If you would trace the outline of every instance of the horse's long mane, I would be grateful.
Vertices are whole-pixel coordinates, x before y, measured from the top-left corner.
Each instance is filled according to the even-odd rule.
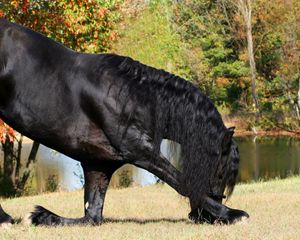
[[[197,198],[210,190],[210,179],[215,172],[218,165],[218,156],[220,155],[222,138],[226,130],[220,115],[212,102],[194,86],[189,82],[179,77],[165,71],[156,69],[142,64],[127,57],[122,57],[114,55],[107,55],[107,60],[113,65],[117,66],[118,74],[126,78],[126,89],[131,98],[135,98],[135,103],[148,105],[153,112],[153,138],[155,145],[154,154],[158,153],[162,139],[169,139],[177,142],[181,144],[182,155],[181,170],[184,176],[183,184],[188,188],[187,190],[190,198]]]
[[[129,100],[133,104],[132,112],[129,117],[134,118],[136,109],[140,106],[145,106],[154,115],[149,120],[154,144],[153,155],[158,155],[160,151],[160,146],[162,139],[169,139],[181,144],[182,162],[181,170],[184,177],[182,181],[182,185],[190,195],[190,198],[197,197],[210,191],[210,181],[217,168],[219,163],[218,158],[220,150],[222,139],[226,130],[221,117],[213,103],[208,98],[189,82],[180,77],[167,72],[150,67],[133,60],[128,57],[124,57],[112,54],[102,54],[98,55],[82,54],[78,54],[86,61],[89,68],[94,68],[98,71],[105,69],[113,74],[117,80],[121,80],[120,90],[120,94],[126,95],[126,99],[122,98],[123,106],[124,111]],[[22,32],[34,40],[34,48],[38,45],[48,45],[41,49],[49,49],[46,53],[54,59],[58,57],[56,54],[62,52],[69,53],[64,56],[73,55],[74,52],[40,34],[36,33],[31,30],[16,25],[12,25]],[[99,58],[99,66],[90,66],[95,64],[95,58]],[[126,123],[130,124],[130,119],[126,119]],[[3,21],[2,24],[12,24]],[[120,114],[120,116],[126,116],[126,114]],[[158,158],[153,157],[153,161]]]
[[[0,114],[2,119],[22,133],[40,142],[82,162],[86,179],[85,201],[87,204],[84,218],[69,219],[61,217],[41,207],[37,208],[30,216],[32,224],[55,225],[91,223],[100,224],[103,220],[102,212],[105,195],[111,175],[116,169],[126,163],[131,163],[151,171],[184,196],[189,198],[192,207],[189,217],[197,222],[203,220],[206,214],[228,224],[249,214],[220,205],[226,186],[228,195],[232,192],[238,171],[239,156],[237,147],[232,139],[233,130],[225,127],[220,115],[212,102],[191,83],[178,76],[142,64],[129,58],[110,54],[91,54],[75,52],[48,38],[31,30],[7,21],[0,18],[0,94],[4,96],[0,100]],[[181,165],[177,170],[163,158],[160,150],[162,139],[168,139],[180,144],[181,153],[180,160]],[[199,213],[203,208],[208,214]]]
[[[122,104],[121,108],[125,111],[127,102],[131,101],[133,108],[127,119],[120,119],[130,124],[132,118],[134,121],[135,112],[138,107],[143,106],[151,112],[151,117],[148,122],[150,135],[154,143],[153,158],[148,160],[156,161],[155,155],[159,155],[160,150],[160,146],[162,139],[169,139],[181,144],[181,170],[183,174],[182,186],[186,188],[187,194],[196,201],[198,197],[210,191],[210,185],[220,161],[221,143],[226,130],[220,115],[212,102],[194,86],[189,82],[179,77],[165,71],[156,69],[142,64],[129,58],[111,54],[92,55],[88,54],[79,54],[81,60],[86,62],[86,66],[97,71],[107,70],[115,77],[116,81],[121,79],[121,83],[115,83],[120,85],[120,95],[125,95],[125,99],[120,97]],[[65,52],[64,56],[74,56],[73,51],[43,36],[28,29],[2,21],[2,24],[9,24],[20,31],[20,34],[24,34],[32,39],[34,43],[31,47],[46,49],[46,53],[42,51],[37,51],[41,55],[46,54],[49,59],[54,61],[61,60],[59,53]],[[97,62],[95,58],[99,58],[99,65],[95,66]],[[120,116],[128,116],[125,114],[120,114]]]

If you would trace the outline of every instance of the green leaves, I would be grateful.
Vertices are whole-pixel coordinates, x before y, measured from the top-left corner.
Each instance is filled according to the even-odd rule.
[[[240,13],[235,1],[229,0],[216,1],[212,0],[182,0],[175,3],[173,19],[177,30],[180,34],[183,41],[187,44],[189,49],[188,66],[194,75],[193,81],[198,84],[200,88],[206,92],[217,105],[229,107],[235,111],[237,106],[239,111],[251,112],[253,108],[251,94],[251,84],[248,52],[245,20]],[[299,64],[300,50],[300,2],[294,0],[288,1],[276,0],[272,1],[264,0],[253,1],[252,18],[251,22],[255,59],[257,72],[256,77],[256,88],[263,113],[271,111],[284,112],[286,122],[290,125],[287,115],[300,125],[298,113],[300,108],[298,93],[299,89],[300,69]],[[198,56],[196,60],[190,56]]]
[[[249,73],[249,68],[245,66],[245,63],[241,61],[237,60],[236,61],[230,62],[221,62],[212,68],[212,72],[211,74],[215,77],[220,77],[235,78],[239,78],[245,76]]]

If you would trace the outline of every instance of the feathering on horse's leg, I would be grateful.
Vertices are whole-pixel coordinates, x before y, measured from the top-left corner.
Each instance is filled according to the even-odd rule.
[[[3,210],[2,206],[0,204],[0,226],[7,224],[13,224],[14,222],[13,218]]]
[[[91,219],[94,224],[101,224],[103,220],[103,209],[106,192],[112,175],[120,166],[119,164],[115,164],[112,162],[108,162],[106,163],[102,163],[101,166],[94,167],[90,165],[83,165],[85,177],[84,203],[85,209],[85,218]]]
[[[85,215],[80,218],[66,218],[59,216],[40,206],[36,206],[35,211],[31,213],[30,219],[32,224],[37,225],[74,225],[89,224],[98,225],[102,223],[103,219],[102,215],[105,196],[111,177],[114,171],[120,167],[120,164],[116,164],[111,162],[106,162],[108,163],[94,165],[82,164],[84,172],[85,181],[84,192],[84,201]]]
[[[196,223],[208,223],[212,224],[216,223],[231,224],[239,221],[249,217],[248,213],[244,211],[236,209],[232,209],[222,204],[222,202],[212,199],[214,198],[208,197],[204,197],[203,200],[203,206],[201,207],[196,207],[191,204],[191,208],[192,208],[191,212],[189,214],[189,219],[195,222]]]

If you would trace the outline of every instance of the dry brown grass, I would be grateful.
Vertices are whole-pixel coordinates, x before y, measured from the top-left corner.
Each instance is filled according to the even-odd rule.
[[[295,177],[284,180],[278,180],[249,184],[238,185],[231,199],[227,204],[232,207],[246,210],[250,215],[250,219],[245,222],[229,226],[195,225],[186,218],[189,211],[187,201],[167,186],[135,187],[124,189],[112,189],[108,191],[105,209],[106,224],[95,227],[90,226],[54,227],[42,227],[26,226],[21,224],[15,225],[8,229],[0,229],[0,239],[106,239],[128,239],[132,240],[143,239],[245,239],[300,239],[300,177]],[[72,217],[80,217],[83,211],[82,200],[83,191],[67,193],[63,192],[57,193],[45,194],[38,196],[9,199],[2,201],[4,209],[15,217],[22,217],[32,210],[33,205],[39,204],[61,215]]]

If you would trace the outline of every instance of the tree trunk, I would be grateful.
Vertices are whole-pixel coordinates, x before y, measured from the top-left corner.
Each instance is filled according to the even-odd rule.
[[[287,63],[289,67],[289,71],[281,76],[285,83],[286,82],[288,98],[291,105],[296,114],[299,127],[300,121],[300,109],[299,111],[300,105],[300,69],[299,61],[300,55],[298,45],[298,40],[299,38],[298,34],[299,30],[297,19],[297,15],[298,13],[293,6],[288,6],[290,9],[290,19],[284,28],[284,32],[286,40],[286,42],[282,49],[283,51],[283,63]],[[297,96],[293,96],[292,85],[292,81],[298,81],[298,87]],[[297,78],[295,79],[294,75],[297,75]]]
[[[36,157],[39,147],[39,143],[35,141],[34,140],[32,147],[31,152],[30,152],[26,166],[27,169],[29,167],[31,163],[35,163],[36,161]]]
[[[23,139],[23,135],[21,135],[19,140],[18,141],[18,146],[16,156],[16,164],[14,178],[15,183],[18,183],[19,179],[21,164],[21,159],[22,147]]]
[[[18,142],[17,149],[14,148],[14,142],[7,136],[5,141],[2,145],[3,150],[4,154],[3,165],[3,177],[0,183],[0,191],[2,195],[9,196],[13,196],[18,195],[23,193],[26,183],[29,178],[33,168],[34,164],[36,161],[36,156],[38,151],[39,145],[38,141],[33,143],[24,171],[20,177],[21,167],[21,155],[23,139],[22,134]]]
[[[300,77],[298,77],[298,91],[297,106],[297,113],[298,121],[300,121],[299,111],[300,105]]]
[[[256,73],[257,73],[256,69],[256,65],[254,55],[253,39],[252,34],[252,21],[251,23],[252,15],[252,11],[251,0],[239,0],[239,4],[238,6],[241,13],[244,19],[245,23],[246,32],[247,38],[247,49],[249,61],[251,77],[251,79],[252,95],[255,107],[255,110],[257,119],[259,118],[260,114],[259,108],[259,104],[256,89]]]
[[[14,184],[14,176],[13,178],[14,172],[14,144],[7,135],[5,142],[2,145],[4,154],[3,169],[3,179],[1,189],[1,193],[4,195],[9,196],[14,195],[15,191]]]
[[[32,171],[33,167],[33,166],[36,162],[36,158],[39,147],[39,143],[35,141],[34,140],[32,147],[26,164],[26,168],[24,170],[22,177],[19,181],[17,185],[17,190],[18,192],[22,192],[23,191],[29,177]]]
[[[252,96],[254,101],[256,113],[258,117],[259,115],[259,104],[256,89],[256,66],[254,56],[253,46],[252,31],[251,22],[249,26],[247,23],[247,38],[248,50],[249,60],[251,75],[251,76]]]
[[[299,84],[298,91],[298,108],[300,108],[300,77],[298,80]]]

